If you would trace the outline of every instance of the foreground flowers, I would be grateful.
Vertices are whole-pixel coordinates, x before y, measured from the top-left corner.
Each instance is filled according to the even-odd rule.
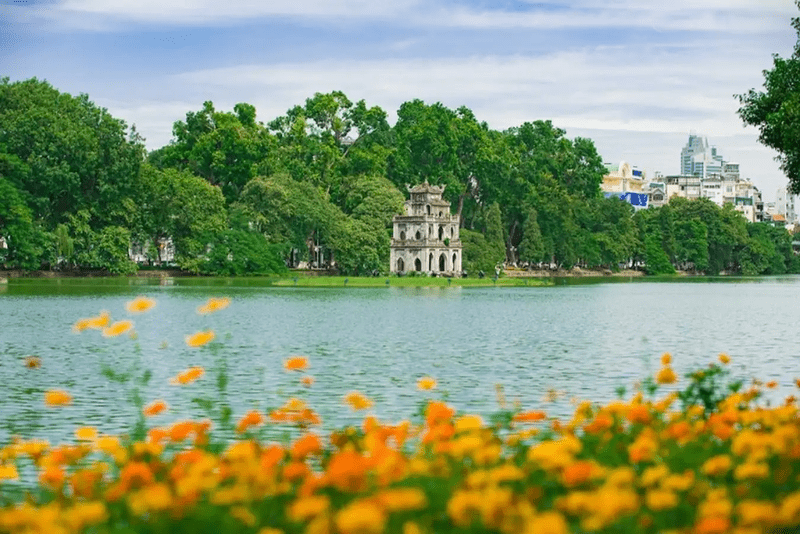
[[[677,379],[669,353],[661,359],[662,369],[629,398],[605,403],[579,402],[570,418],[555,419],[536,406],[503,410],[487,420],[477,415],[460,413],[444,400],[426,400],[437,382],[430,376],[418,381],[420,412],[411,420],[389,423],[367,414],[359,425],[322,433],[318,414],[301,398],[289,397],[281,407],[266,411],[250,406],[217,411],[218,421],[181,419],[148,428],[152,415],[163,421],[172,414],[163,400],[140,405],[138,439],[104,434],[93,427],[77,427],[73,442],[54,446],[44,441],[15,439],[0,449],[0,533],[206,532],[268,534],[429,534],[438,533],[565,534],[569,532],[628,533],[744,533],[794,531],[800,527],[800,413],[792,397],[781,405],[760,402],[761,382],[748,386],[730,379],[729,357]],[[354,410],[366,410],[375,404],[361,392],[351,391],[342,400]],[[44,401],[69,412],[70,395],[58,389],[46,392]],[[172,378],[174,384],[189,384],[205,374],[203,367],[192,367]],[[309,365],[305,356],[287,359],[285,368],[298,371]],[[682,389],[659,394],[658,382],[681,385]],[[14,490],[23,482],[36,487],[25,496]],[[291,387],[301,390],[294,374]],[[196,385],[179,393],[197,392]]]

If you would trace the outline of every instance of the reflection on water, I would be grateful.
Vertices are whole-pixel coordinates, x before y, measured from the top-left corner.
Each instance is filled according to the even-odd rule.
[[[361,390],[375,400],[374,414],[392,421],[411,415],[425,395],[415,390],[416,379],[427,374],[437,378],[441,392],[459,409],[487,414],[496,410],[495,384],[503,384],[507,397],[527,408],[542,408],[561,415],[570,410],[570,396],[600,400],[612,399],[615,389],[656,371],[661,352],[672,352],[678,374],[713,360],[720,351],[731,354],[737,374],[779,380],[790,394],[800,355],[794,340],[799,317],[800,280],[792,276],[734,283],[667,283],[649,282],[569,285],[547,288],[422,288],[330,289],[272,288],[260,279],[179,279],[163,286],[158,279],[94,279],[10,280],[0,297],[0,379],[5,386],[0,401],[0,442],[14,434],[64,440],[77,425],[92,424],[107,432],[128,432],[136,416],[130,400],[135,379],[149,369],[153,375],[148,384],[139,386],[145,401],[163,397],[172,409],[153,421],[158,424],[203,415],[205,401],[230,403],[236,417],[251,408],[267,409],[279,406],[290,396],[304,396],[320,413],[327,427],[357,421],[340,400],[350,390]],[[103,339],[97,332],[71,333],[73,321],[108,309],[114,319],[127,318],[124,303],[140,293],[158,299],[154,310],[134,317],[138,338]],[[284,358],[307,354],[316,383],[309,389],[300,386],[300,374],[283,371]],[[169,386],[169,378],[194,364],[206,367],[207,375],[190,387]],[[73,405],[62,409],[43,408],[44,390],[63,387],[74,395]],[[184,344],[184,335],[209,328],[217,333],[216,344],[193,350]],[[216,314],[201,316],[195,311],[209,296],[232,296],[232,306]],[[26,369],[22,359],[30,354],[42,358],[42,369]],[[549,389],[570,392],[552,404],[542,404]],[[129,373],[132,380],[122,385],[109,377]],[[224,392],[217,387],[222,370],[228,378]]]

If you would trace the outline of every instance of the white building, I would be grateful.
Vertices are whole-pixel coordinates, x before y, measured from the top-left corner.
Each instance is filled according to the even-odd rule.
[[[441,198],[446,186],[433,186],[426,182],[409,189],[410,197],[405,203],[405,215],[398,215],[393,218],[393,235],[391,243],[390,268],[391,273],[402,273],[412,271],[438,275],[442,274],[450,276],[460,274],[462,270],[462,247],[459,234],[460,216],[450,214],[450,204]]]
[[[788,186],[778,189],[776,196],[776,202],[775,204],[776,212],[784,215],[787,223],[793,225],[798,223],[798,215],[796,210],[796,206],[800,207],[800,202],[798,202],[798,195],[793,195],[790,191]]]

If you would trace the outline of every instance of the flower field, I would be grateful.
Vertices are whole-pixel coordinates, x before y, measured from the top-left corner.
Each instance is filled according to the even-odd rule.
[[[577,402],[571,419],[552,418],[539,407],[508,406],[498,390],[498,411],[489,420],[460,412],[438,393],[435,376],[408,381],[420,397],[420,411],[397,421],[379,421],[369,413],[374,401],[359,391],[341,391],[342,409],[364,413],[361,425],[322,432],[320,416],[302,398],[292,397],[272,410],[232,414],[210,409],[207,420],[171,419],[170,407],[161,399],[142,399],[137,407],[140,423],[126,435],[107,435],[92,427],[77,427],[71,443],[52,444],[39,440],[16,439],[0,447],[0,533],[219,533],[295,534],[449,533],[558,534],[570,532],[655,532],[716,533],[797,532],[800,525],[800,423],[794,397],[771,406],[761,394],[777,384],[735,380],[728,369],[730,358],[723,353],[707,367],[680,377],[672,370],[672,356],[664,353],[658,373],[641,381],[631,395],[610,403]],[[133,320],[112,322],[108,313],[75,322],[74,331],[99,330],[104,337],[137,336]],[[287,355],[283,370],[287,380],[313,389],[308,357]],[[205,368],[194,366],[171,378],[172,388],[201,388]],[[41,399],[47,410],[69,410],[73,399],[68,390],[50,390]],[[202,350],[215,339],[213,330],[186,334],[186,345]],[[147,313],[158,303],[142,296],[125,306],[130,313]],[[200,314],[219,313],[229,305],[229,299],[212,299],[197,309]],[[284,428],[284,440],[265,439],[264,429]],[[215,432],[230,426],[237,440],[215,439]],[[20,363],[36,373],[42,362],[27,359]],[[173,422],[156,426],[155,418]]]

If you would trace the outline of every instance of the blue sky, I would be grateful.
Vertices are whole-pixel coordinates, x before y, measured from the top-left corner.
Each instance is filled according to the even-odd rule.
[[[0,0],[0,73],[14,80],[38,77],[71,94],[83,92],[114,115],[136,125],[151,150],[170,142],[172,124],[211,99],[218,109],[230,110],[236,102],[249,102],[257,107],[259,120],[267,122],[316,93],[342,89],[350,98],[385,108],[392,122],[401,103],[417,98],[455,108],[464,104],[496,130],[539,119],[550,119],[571,137],[591,137],[605,161],[615,163],[625,160],[649,173],[677,174],[680,151],[691,131],[706,136],[727,160],[740,162],[742,175],[751,178],[769,201],[786,181],[774,160],[775,153],[757,143],[757,130],[744,127],[736,114],[739,102],[732,96],[763,85],[762,70],[772,66],[772,53],[789,56],[797,37],[789,22],[799,11],[792,0],[541,0],[537,1],[355,0],[214,1],[210,0]]]

